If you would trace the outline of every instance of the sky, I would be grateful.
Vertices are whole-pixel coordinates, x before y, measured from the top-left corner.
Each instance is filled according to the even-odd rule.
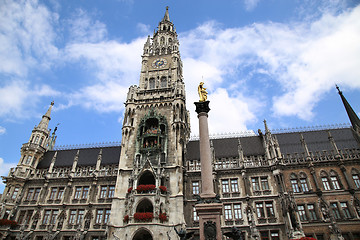
[[[187,94],[187,105],[191,118],[191,134],[197,136],[198,124],[193,102],[198,101],[197,84],[203,80],[208,91],[210,100],[209,127],[210,134],[239,133],[264,129],[263,120],[266,119],[270,129],[295,129],[301,127],[348,124],[349,120],[334,84],[339,86],[356,113],[360,114],[360,1],[348,0],[230,0],[226,1],[204,0],[191,1],[159,0],[64,0],[60,1],[20,0],[0,0],[0,176],[6,176],[10,168],[19,162],[21,145],[28,141],[33,127],[38,124],[52,101],[55,102],[49,127],[53,129],[58,125],[56,146],[121,141],[121,131],[126,94],[129,86],[139,83],[142,49],[148,35],[152,35],[168,6],[171,21],[175,24],[178,35]],[[0,193],[5,186],[0,183]]]

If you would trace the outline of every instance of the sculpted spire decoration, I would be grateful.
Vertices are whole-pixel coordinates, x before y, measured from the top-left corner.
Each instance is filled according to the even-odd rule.
[[[200,82],[199,86],[198,87],[198,93],[200,98],[199,102],[205,102],[207,99],[207,94],[208,94],[206,90],[207,89],[203,87],[204,83],[205,82]]]

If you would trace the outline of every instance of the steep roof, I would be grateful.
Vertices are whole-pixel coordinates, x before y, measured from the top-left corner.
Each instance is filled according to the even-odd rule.
[[[356,141],[350,128],[345,128],[341,129],[333,129],[313,131],[282,133],[272,134],[277,137],[282,154],[295,153],[303,153],[304,151],[300,139],[300,133],[302,133],[306,143],[310,152],[333,150],[328,137],[328,132],[329,130],[336,143],[338,149],[343,149],[360,148]],[[212,140],[216,158],[229,157],[238,157],[238,138],[225,138],[223,139],[216,139]],[[256,155],[261,155],[266,154],[262,144],[262,139],[258,136],[251,136],[249,137],[241,137],[240,142],[245,156]],[[187,146],[187,159],[190,160],[200,159],[199,146],[199,141],[190,141]]]
[[[72,166],[74,159],[76,155],[77,151],[79,151],[78,162],[78,166],[96,166],[97,158],[101,148],[102,150],[102,158],[101,165],[119,164],[120,152],[120,146],[115,146],[113,147],[86,148],[80,149],[61,150],[53,151],[49,151],[45,153],[43,158],[38,164],[37,168],[48,168],[56,151],[57,155],[54,167],[63,167]]]
[[[340,129],[335,129],[311,131],[284,133],[273,134],[278,140],[282,154],[304,153],[300,140],[300,133],[302,133],[306,143],[310,152],[333,150],[328,137],[329,130],[339,149],[345,149],[360,148],[357,143],[350,128],[344,128]],[[95,166],[100,149],[102,149],[102,160],[101,165],[119,164],[121,146],[114,146],[112,147],[84,148],[80,149],[61,150],[57,150],[57,155],[55,167],[64,167],[71,166],[78,150],[79,150],[78,162],[78,166]],[[249,137],[215,139],[211,140],[215,151],[215,157],[219,158],[238,157],[239,139],[245,156],[258,155],[264,155],[265,151],[263,147],[261,137],[257,136],[251,136]],[[187,145],[187,160],[193,160],[200,159],[199,146],[199,141],[190,141]],[[37,168],[48,168],[56,151],[47,151]]]

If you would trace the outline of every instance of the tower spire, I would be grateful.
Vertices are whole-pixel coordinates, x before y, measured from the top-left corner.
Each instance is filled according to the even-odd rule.
[[[352,108],[351,106],[343,95],[342,92],[336,84],[336,87],[341,98],[347,113],[353,128],[354,128],[355,131],[358,132],[360,131],[360,120],[356,113],[355,112]]]
[[[51,119],[50,114],[51,116],[51,111],[54,104],[54,101],[52,101],[50,105],[50,106],[45,114],[42,118],[38,126],[37,127],[38,129],[42,129],[47,130],[49,122]]]
[[[169,21],[170,22],[169,14],[168,10],[169,8],[167,5],[165,14],[163,20],[164,21]]]

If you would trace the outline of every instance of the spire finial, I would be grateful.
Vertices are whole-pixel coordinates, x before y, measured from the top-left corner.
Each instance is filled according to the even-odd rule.
[[[339,94],[343,94],[342,93],[340,89],[337,84],[335,84],[336,88],[337,89]]]
[[[163,19],[165,21],[170,21],[168,9],[170,8],[167,6],[166,9],[165,15]]]
[[[267,122],[265,118],[263,122],[264,122],[265,129],[265,133],[266,133],[270,132],[268,128]]]

